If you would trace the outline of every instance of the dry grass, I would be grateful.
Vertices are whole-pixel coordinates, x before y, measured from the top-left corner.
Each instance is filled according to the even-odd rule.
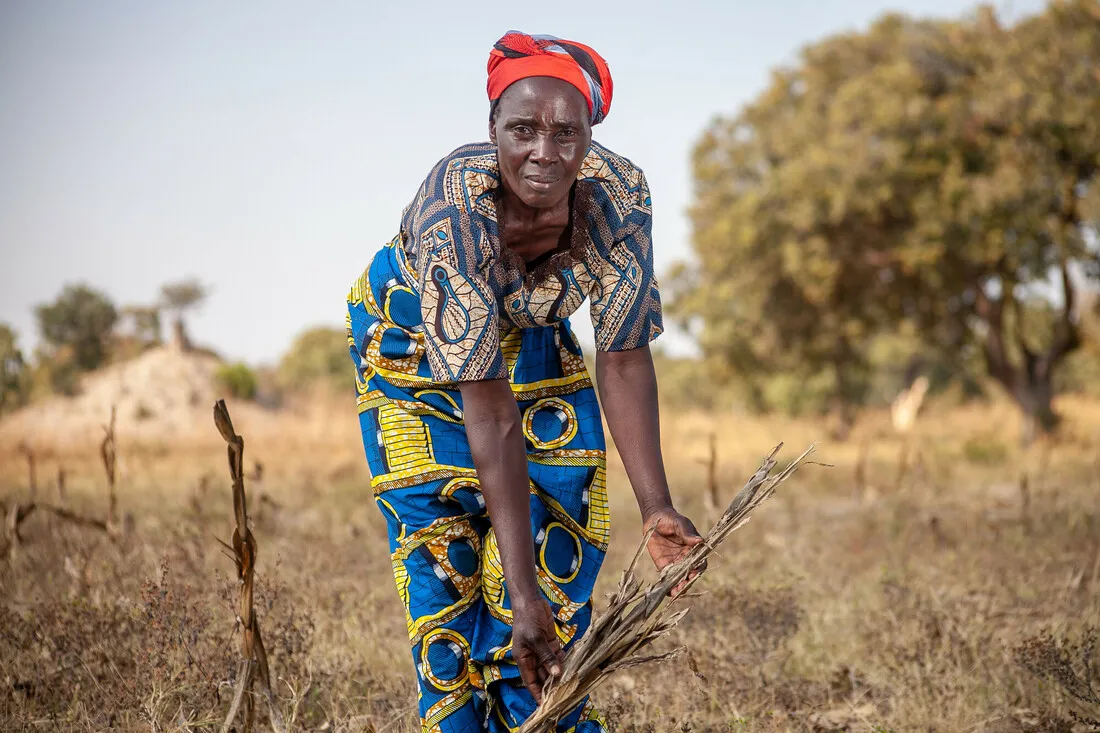
[[[892,437],[888,413],[867,416],[847,445],[819,444],[819,458],[835,467],[812,466],[797,475],[710,559],[691,612],[654,647],[653,654],[684,647],[688,653],[667,662],[621,670],[593,694],[615,731],[998,731],[1083,730],[1096,711],[1073,694],[1096,687],[1097,660],[1083,657],[1089,626],[1100,624],[1100,403],[1063,403],[1068,430],[1059,442],[1022,453],[1015,444],[1015,416],[1008,405],[933,410],[914,428],[906,476],[896,480],[900,442]],[[240,589],[234,565],[212,539],[231,536],[235,523],[223,442],[209,421],[203,432],[167,444],[141,443],[122,430],[118,437],[117,522],[133,527],[112,539],[106,533],[36,513],[22,522],[20,551],[0,564],[0,730],[217,730],[225,719],[238,681]],[[245,463],[251,528],[265,549],[254,580],[254,609],[261,615],[276,714],[298,730],[417,730],[415,685],[402,614],[390,572],[384,525],[373,502],[353,416],[345,402],[285,418],[236,420],[253,456]],[[772,444],[811,444],[824,432],[811,422],[681,413],[669,420],[665,450],[679,503],[703,527],[718,519],[707,506],[709,434],[718,434],[718,493],[728,499]],[[64,474],[65,508],[78,516],[103,517],[109,504],[107,482],[95,447],[79,453],[35,444],[38,477]],[[639,541],[639,519],[621,467],[612,455],[609,471],[614,529],[599,592],[612,594]],[[10,505],[30,500],[25,457],[13,446],[0,449],[0,496]],[[54,500],[58,486],[38,485],[38,500]],[[259,727],[269,727],[270,712],[259,706]],[[861,465],[863,494],[853,493]],[[646,583],[657,575],[643,565]]]

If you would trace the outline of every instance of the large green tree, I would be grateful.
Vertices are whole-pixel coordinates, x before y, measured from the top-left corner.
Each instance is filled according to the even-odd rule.
[[[1095,259],[1085,232],[1097,222],[1091,209],[1100,154],[1100,18],[1095,0],[1054,3],[1042,14],[1005,28],[987,8],[960,22],[920,21],[897,15],[884,16],[866,32],[835,36],[805,49],[797,66],[775,72],[771,85],[734,119],[717,119],[705,132],[694,153],[695,201],[692,209],[694,261],[675,272],[674,312],[696,323],[703,352],[760,391],[777,376],[827,385],[841,413],[862,400],[869,386],[875,340],[910,329],[942,358],[965,358],[969,350],[982,355],[988,372],[1021,406],[1030,429],[1054,426],[1051,404],[1053,370],[1079,343],[1072,272]],[[1026,311],[1040,298],[1055,311],[1047,332],[1029,338]]]
[[[73,362],[78,369],[85,371],[96,369],[105,362],[109,353],[111,337],[118,318],[118,311],[106,295],[83,284],[66,286],[54,302],[37,306],[36,316],[41,337],[51,349],[71,351]]]

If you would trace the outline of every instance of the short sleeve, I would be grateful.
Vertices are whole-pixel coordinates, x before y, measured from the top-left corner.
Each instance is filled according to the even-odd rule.
[[[484,279],[480,252],[469,216],[452,206],[436,204],[425,206],[418,214],[405,219],[413,227],[405,235],[418,237],[416,269],[421,298],[425,350],[433,378],[438,381],[452,383],[506,378],[508,374],[500,347],[499,321],[494,293]]]
[[[640,173],[636,199],[632,197],[623,225],[615,235],[606,253],[602,253],[597,264],[596,280],[591,297],[591,312],[597,351],[624,351],[647,345],[663,332],[662,305],[653,263],[652,218],[650,191],[644,175]]]

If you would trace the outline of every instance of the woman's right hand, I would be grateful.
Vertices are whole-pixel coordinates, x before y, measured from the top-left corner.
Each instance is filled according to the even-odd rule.
[[[534,542],[531,523],[529,470],[522,416],[507,378],[461,383],[460,390],[463,401],[463,421],[498,549],[513,614],[512,641],[513,661],[518,665],[522,682],[537,702],[541,701],[542,688],[549,678],[560,673],[563,663],[553,615],[537,584]]]
[[[532,695],[537,703],[541,703],[543,687],[550,678],[560,675],[564,661],[553,615],[545,599],[540,598],[529,603],[513,604],[512,649],[513,659],[518,666],[523,684]]]

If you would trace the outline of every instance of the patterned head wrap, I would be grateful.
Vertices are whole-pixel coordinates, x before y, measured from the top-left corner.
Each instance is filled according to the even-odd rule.
[[[498,100],[506,88],[520,79],[536,76],[554,77],[572,84],[586,97],[590,111],[590,124],[595,125],[604,120],[610,110],[613,88],[610,71],[605,60],[592,49],[582,44],[546,35],[530,35],[517,31],[510,31],[495,43],[489,57],[487,68],[488,73],[487,90],[490,101]]]

